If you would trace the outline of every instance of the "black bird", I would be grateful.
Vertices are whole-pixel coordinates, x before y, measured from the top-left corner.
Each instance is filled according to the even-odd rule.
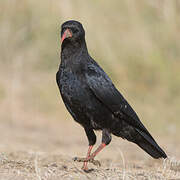
[[[61,29],[61,62],[58,71],[56,75],[56,79],[62,98],[67,109],[74,119],[77,122],[82,125],[86,133],[89,143],[89,147],[87,156],[84,160],[83,169],[87,171],[87,161],[93,162],[96,155],[107,145],[111,142],[111,134],[123,138],[136,144],[154,158],[166,158],[167,156],[163,150],[159,146],[141,122],[135,112],[122,95],[116,88],[109,77],[97,63],[89,54],[87,48],[85,40],[85,32],[81,23],[77,21],[71,20],[62,24]],[[102,143],[95,152],[91,154],[92,147],[96,142],[96,136],[93,130],[102,130]]]

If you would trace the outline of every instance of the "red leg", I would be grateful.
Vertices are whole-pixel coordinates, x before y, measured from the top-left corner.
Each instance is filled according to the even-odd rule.
[[[85,171],[88,171],[88,166],[87,168],[88,161],[93,160],[94,160],[94,158],[106,145],[107,144],[103,143],[95,150],[95,152],[90,155],[91,151],[93,147],[94,146],[89,146],[87,156],[85,160],[84,161],[83,167],[81,168]],[[98,165],[101,165],[99,163],[98,161]]]
[[[95,150],[96,151],[92,153],[88,159],[88,161],[92,159],[94,159],[94,158],[106,145],[107,144],[103,143]]]
[[[86,155],[86,160],[88,160],[88,159],[90,156],[91,151],[93,147],[93,145],[90,145],[88,149],[87,156]],[[88,170],[87,165],[88,161],[85,161],[84,161],[82,169],[86,171]]]

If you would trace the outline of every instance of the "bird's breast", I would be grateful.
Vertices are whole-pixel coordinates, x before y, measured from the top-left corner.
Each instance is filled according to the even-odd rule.
[[[82,107],[90,100],[90,96],[91,96],[88,90],[88,88],[86,84],[83,80],[82,77],[80,77],[77,75],[71,72],[65,72],[61,75],[60,88],[61,94],[63,98],[64,101],[67,101],[64,103],[68,103],[69,106],[73,108],[76,108],[76,110],[80,109]]]
[[[109,120],[113,117],[112,116],[108,109],[100,102],[89,88],[85,80],[77,75],[70,72],[62,72],[60,80],[59,85],[62,98],[68,110],[71,114],[76,116],[75,120],[81,124],[86,124],[90,125],[94,129],[101,129],[102,127],[107,125]]]

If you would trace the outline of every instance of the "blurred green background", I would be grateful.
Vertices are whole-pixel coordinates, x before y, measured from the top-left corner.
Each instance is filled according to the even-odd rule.
[[[90,1],[78,0],[59,0],[55,1],[41,0],[22,1],[14,0],[1,0],[0,3],[0,109],[0,117],[1,123],[4,122],[16,125],[23,123],[39,122],[43,123],[50,120],[52,124],[58,121],[62,127],[62,121],[71,119],[63,104],[56,84],[55,77],[60,61],[59,57],[60,53],[60,25],[65,21],[72,19],[80,21],[83,25],[86,31],[86,38],[89,52],[109,75],[117,87],[127,99],[138,114],[143,122],[151,132],[161,135],[165,135],[174,137],[179,135],[180,127],[179,115],[180,109],[180,5],[180,1],[176,0],[130,0],[122,1],[94,0]]]

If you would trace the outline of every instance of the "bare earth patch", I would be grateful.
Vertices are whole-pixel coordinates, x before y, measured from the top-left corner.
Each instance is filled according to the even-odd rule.
[[[163,147],[170,156],[176,156],[176,158],[171,158],[164,161],[162,160],[154,160],[142,151],[135,145],[119,138],[114,137],[112,142],[97,158],[101,163],[101,167],[94,166],[93,164],[89,164],[89,166],[92,170],[89,174],[81,170],[82,163],[74,162],[73,159],[76,155],[82,157],[86,154],[87,146],[87,141],[84,133],[81,127],[80,127],[70,120],[68,123],[62,122],[52,122],[53,126],[48,123],[50,122],[44,122],[44,124],[34,122],[28,125],[22,122],[21,124],[10,124],[5,122],[1,124],[0,131],[1,129],[0,146],[1,150],[0,157],[0,180],[11,180],[9,179],[18,180],[36,180],[81,179],[136,179],[140,180],[151,179],[156,179],[160,180],[169,179],[180,179],[180,160],[178,160],[178,150],[174,149],[174,152],[170,152],[175,144],[165,144],[165,140],[158,140]],[[97,133],[99,139],[101,139],[100,133]],[[179,148],[176,144],[177,149]]]

